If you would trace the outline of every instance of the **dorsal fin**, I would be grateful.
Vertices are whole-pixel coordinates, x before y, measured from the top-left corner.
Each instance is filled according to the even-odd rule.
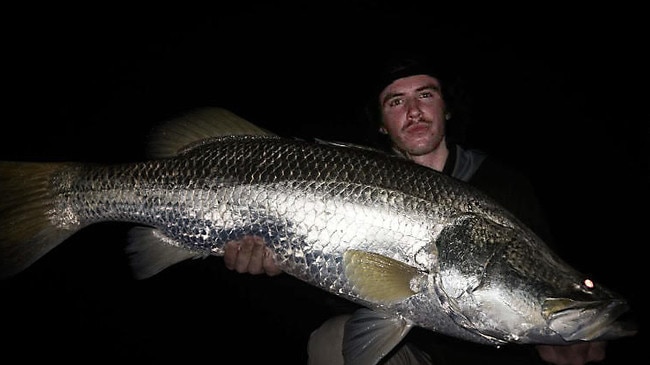
[[[191,110],[178,117],[165,122],[154,128],[150,134],[147,153],[150,157],[157,158],[171,157],[203,140],[216,137],[234,135],[258,135],[275,136],[275,134],[263,129],[225,109],[217,107],[204,107]]]
[[[386,153],[386,152],[380,149],[364,145],[352,143],[351,142],[339,141],[333,141],[325,140],[317,138],[313,138],[316,143],[335,146],[340,147],[355,148],[363,150],[373,151],[375,152]]]

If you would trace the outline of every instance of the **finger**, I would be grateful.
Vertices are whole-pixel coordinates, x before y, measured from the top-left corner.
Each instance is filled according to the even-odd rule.
[[[271,249],[267,247],[266,246],[264,250],[263,267],[264,271],[267,275],[272,276],[278,275],[278,274],[282,273],[282,270],[277,266],[274,258]]]
[[[239,250],[240,246],[240,241],[230,241],[225,244],[224,249],[224,254],[223,258],[225,266],[230,270],[235,269]]]
[[[244,239],[246,246],[251,245],[251,252],[248,264],[247,269],[250,274],[260,274],[264,273],[264,268],[263,264],[265,253],[265,244],[264,240],[258,237],[251,237]]]
[[[249,237],[243,237],[239,242],[239,250],[235,264],[235,270],[240,273],[248,273],[251,260],[255,246],[255,241]]]
[[[592,344],[588,342],[583,343],[578,343],[564,347],[565,351],[563,353],[563,359],[571,364],[583,364],[587,361],[589,352],[589,348]]]
[[[545,361],[545,362],[554,363],[556,359],[556,355],[553,346],[543,345],[537,345],[536,348],[541,359]]]
[[[575,365],[581,365],[587,362],[589,343],[577,343],[570,345],[540,345],[536,347],[541,359],[552,364]]]
[[[597,362],[602,361],[605,359],[606,349],[607,342],[594,342],[590,344],[588,354],[588,360]]]

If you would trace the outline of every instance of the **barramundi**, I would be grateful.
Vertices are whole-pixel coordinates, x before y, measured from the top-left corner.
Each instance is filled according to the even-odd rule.
[[[0,265],[3,278],[23,271],[76,232],[95,223],[113,221],[133,223],[128,238],[127,253],[136,279],[148,278],[181,261],[223,255],[225,243],[251,234],[263,237],[278,266],[291,276],[362,306],[346,324],[343,351],[347,363],[376,364],[415,326],[476,343],[498,346],[504,344],[566,344],[582,341],[611,340],[636,333],[619,317],[630,309],[626,299],[572,267],[506,209],[468,184],[402,158],[356,145],[282,137],[256,126],[225,109],[201,108],[161,125],[151,136],[150,159],[112,164],[105,163],[4,161],[0,163]]]

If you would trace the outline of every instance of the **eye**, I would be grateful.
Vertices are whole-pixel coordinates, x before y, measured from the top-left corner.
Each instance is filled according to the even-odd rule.
[[[420,98],[429,98],[433,97],[433,93],[429,91],[425,91],[425,92],[420,93]]]
[[[391,99],[388,104],[391,107],[397,106],[403,104],[403,100],[402,99],[394,98],[396,99]]]
[[[595,284],[591,279],[587,278],[586,278],[579,284],[575,283],[576,289],[580,290],[584,292],[590,292],[595,288]]]

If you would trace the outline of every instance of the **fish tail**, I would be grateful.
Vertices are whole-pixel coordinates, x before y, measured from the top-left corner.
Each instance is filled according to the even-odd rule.
[[[54,213],[54,194],[52,190],[52,176],[71,165],[63,163],[49,163],[17,162],[1,161],[0,166],[0,278],[5,278],[16,274],[24,270],[79,229],[75,226],[62,228],[55,226],[51,218]]]

